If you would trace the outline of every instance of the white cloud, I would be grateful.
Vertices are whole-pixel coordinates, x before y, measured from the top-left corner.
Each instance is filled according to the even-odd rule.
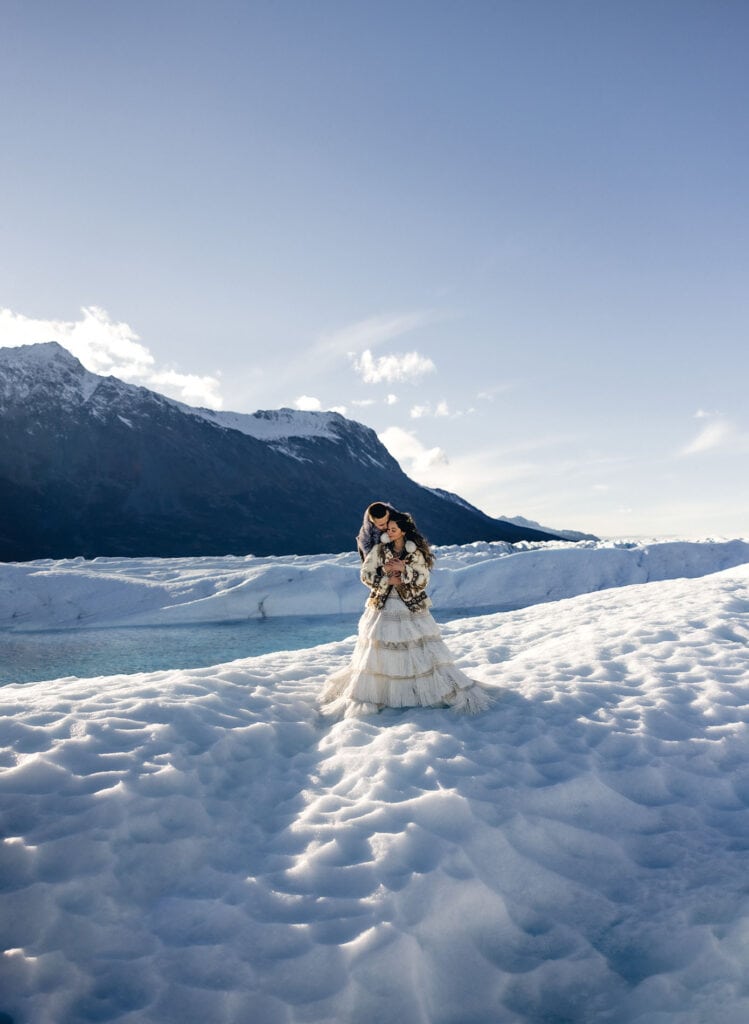
[[[203,377],[167,370],[153,373],[148,376],[148,385],[160,393],[176,398],[185,403],[192,406],[201,406],[213,409],[220,409],[223,403],[219,390],[220,383],[218,379],[213,377]]]
[[[444,318],[446,314],[435,311],[418,311],[407,313],[398,313],[375,316],[352,323],[332,332],[318,335],[310,345],[293,360],[279,360],[274,366],[272,375],[274,386],[287,394],[294,393],[303,387],[326,389],[331,377],[343,361],[349,367],[365,349],[369,354],[369,359],[375,373],[379,369],[372,359],[372,353],[377,346]],[[381,380],[401,380],[406,378],[403,373],[385,374]]]
[[[313,396],[305,395],[300,395],[294,402],[295,408],[301,411],[309,411],[318,412],[323,411],[323,404],[320,399]],[[335,412],[345,416],[347,413],[347,408],[343,404],[338,406],[327,406],[324,411]]]
[[[427,373],[434,372],[436,368],[432,360],[416,352],[388,355],[374,359],[370,350],[366,349],[359,358],[354,359],[354,368],[360,375],[365,383],[374,384],[384,382],[391,383],[417,379]]]
[[[138,336],[129,325],[123,322],[114,322],[104,310],[94,306],[81,309],[82,319],[75,321],[49,320],[30,318],[7,309],[0,310],[0,340],[3,346],[12,347],[43,342],[56,341],[66,348],[82,362],[86,368],[96,373],[109,373],[125,378],[144,377],[152,371],[155,360],[146,347],[140,343]]]
[[[451,414],[447,401],[442,400],[433,407],[430,403],[413,406],[410,411],[410,418],[415,419],[422,418],[426,416],[432,416],[438,418],[452,416],[456,418],[465,414],[460,411]],[[468,412],[473,412],[473,409],[469,409]]]
[[[388,394],[385,400],[385,404],[389,405],[393,405],[397,403],[399,399],[395,394]]]
[[[375,404],[375,399],[364,399],[362,400],[352,400],[350,405],[357,407],[367,407]]]
[[[439,447],[428,449],[422,443],[414,434],[397,427],[389,427],[379,435],[379,439],[402,466],[407,473],[423,481],[425,477],[429,478],[432,471],[439,467],[447,466],[449,461],[445,452]]]
[[[127,323],[114,321],[105,310],[95,306],[81,308],[81,319],[74,321],[50,320],[27,317],[7,309],[0,309],[0,346],[9,347],[52,341],[56,341],[71,352],[89,371],[104,375],[110,374],[129,382],[136,382],[189,404],[206,405],[216,409],[222,407],[219,377],[183,374],[171,369],[157,368],[155,358]]]
[[[294,404],[297,409],[303,411],[322,411],[322,402],[317,398],[312,396],[302,395],[296,399]]]

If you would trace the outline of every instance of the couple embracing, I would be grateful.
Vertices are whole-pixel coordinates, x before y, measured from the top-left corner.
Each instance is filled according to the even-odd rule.
[[[426,590],[434,558],[428,543],[417,528],[412,517],[383,502],[375,502],[368,507],[356,544],[362,559],[361,580],[371,591],[359,624],[357,642],[350,664],[327,679],[321,698],[325,713],[335,717],[351,717],[375,713],[385,707],[447,707],[470,713],[479,713],[491,704],[487,691],[457,668],[429,610],[431,605]]]

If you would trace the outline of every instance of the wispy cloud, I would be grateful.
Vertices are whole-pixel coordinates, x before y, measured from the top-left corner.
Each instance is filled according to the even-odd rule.
[[[368,348],[359,357],[354,360],[354,368],[365,383],[373,384],[385,382],[389,383],[402,382],[418,379],[428,373],[434,372],[436,368],[432,360],[416,352],[393,354],[375,358]]]
[[[187,374],[165,367],[157,367],[155,358],[129,324],[113,320],[105,310],[95,306],[81,308],[81,318],[75,321],[49,320],[27,317],[5,308],[0,309],[0,346],[11,347],[50,341],[56,341],[71,352],[90,371],[100,374],[111,374],[129,382],[136,382],[192,405],[205,405],[215,409],[222,408],[219,377]]]
[[[695,414],[695,418],[705,422],[695,438],[681,450],[680,455],[689,456],[726,448],[734,444],[739,438],[738,432],[734,424],[716,413],[710,413],[701,409]]]
[[[524,496],[535,493],[539,488],[545,493],[551,476],[566,478],[574,468],[568,465],[562,470],[556,450],[561,440],[557,437],[542,437],[530,439],[512,449],[499,445],[490,445],[461,454],[446,451],[441,447],[427,447],[415,432],[396,427],[390,427],[378,435],[380,439],[399,462],[407,474],[425,486],[442,488],[457,493],[493,515],[516,513],[526,508],[523,504]],[[545,514],[542,503],[538,511]]]
[[[280,359],[273,369],[274,385],[290,392],[304,382],[301,386],[311,386],[311,382],[326,380],[343,363],[350,366],[363,354],[364,367],[374,363],[374,373],[378,366],[371,353],[376,347],[443,318],[444,314],[433,311],[418,311],[407,313],[383,314],[354,322],[331,332],[319,335],[309,346],[294,359]],[[404,379],[396,376],[393,381]],[[397,401],[394,395],[391,401]]]
[[[493,402],[498,395],[506,393],[513,390],[518,385],[509,381],[492,386],[486,387],[476,394],[476,399],[480,401]]]
[[[433,311],[417,311],[415,312],[379,315],[355,322],[329,334],[323,335],[318,344],[317,349],[331,354],[346,355],[356,354],[366,349],[372,349],[383,343],[425,326],[438,320],[441,316]]]

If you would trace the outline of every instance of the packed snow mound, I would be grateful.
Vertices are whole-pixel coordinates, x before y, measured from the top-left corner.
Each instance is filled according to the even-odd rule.
[[[16,630],[94,626],[225,622],[272,616],[355,613],[362,608],[366,594],[359,578],[360,561],[354,552],[345,554],[271,557],[215,557],[168,559],[103,558],[0,564],[0,628]],[[697,577],[749,561],[749,542],[743,540],[714,541],[535,543],[476,542],[472,544],[436,548],[437,560],[428,591],[436,608],[507,610],[618,586],[677,577]]]
[[[315,701],[324,679],[350,657],[353,641],[198,670],[4,687],[0,738],[6,746],[0,781],[5,838],[2,843],[0,1010],[20,1024],[82,1024],[104,1020],[126,1024],[330,1024],[334,1022],[441,1024],[682,1024],[686,1021],[741,1024],[749,1018],[749,900],[746,882],[749,865],[749,565],[706,576],[622,587],[508,613],[460,620],[443,630],[461,669],[495,689],[496,705],[474,720],[439,710],[394,710],[330,725],[319,716]]]

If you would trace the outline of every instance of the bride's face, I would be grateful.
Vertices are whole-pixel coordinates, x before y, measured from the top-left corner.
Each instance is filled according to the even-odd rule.
[[[400,528],[394,520],[390,520],[387,526],[387,532],[391,541],[396,542],[405,537],[405,533]]]

